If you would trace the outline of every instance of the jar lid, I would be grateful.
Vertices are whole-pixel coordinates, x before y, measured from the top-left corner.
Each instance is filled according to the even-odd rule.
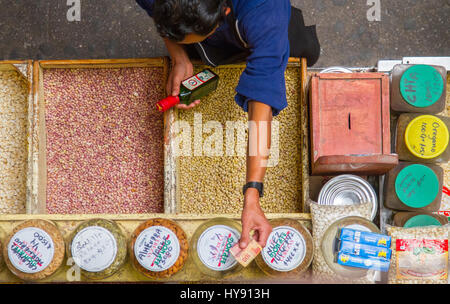
[[[418,215],[411,218],[404,224],[404,228],[420,227],[425,226],[442,226],[442,224],[435,218],[429,215]]]
[[[202,233],[198,239],[197,248],[197,254],[203,264],[210,269],[216,271],[224,271],[229,269],[236,265],[237,262],[231,254],[230,249],[240,240],[240,233],[233,228],[225,225],[216,225],[208,228]]]
[[[177,237],[173,231],[163,226],[151,226],[142,231],[137,238],[134,247],[134,254],[140,265],[148,270],[156,272],[164,271],[172,267],[178,259],[180,254],[180,244]]]
[[[395,183],[395,190],[398,197],[404,204],[412,208],[422,208],[427,206],[434,201],[439,192],[439,181],[434,171],[425,165],[415,164],[406,167],[398,173]]]
[[[274,228],[269,237],[267,243],[262,252],[262,257],[267,265],[274,270],[283,272],[290,271],[298,267],[303,261],[306,255],[306,242],[302,234],[297,230],[289,226],[279,226]]]
[[[89,272],[99,272],[109,268],[116,258],[117,252],[117,243],[112,233],[108,230],[99,226],[88,226],[77,233],[72,241],[71,252],[73,258],[75,262],[80,268]]]
[[[435,158],[442,154],[447,149],[449,141],[449,132],[445,123],[437,117],[432,115],[422,115],[413,119],[408,125],[405,132],[405,142],[408,149],[414,156],[424,159],[430,159]]]
[[[55,247],[52,237],[45,231],[36,227],[27,227],[16,232],[9,242],[8,247],[8,257],[14,267],[22,272],[29,274],[33,274],[41,271],[48,267],[52,261],[55,253]]]
[[[406,70],[403,74],[400,81],[400,91],[403,98],[407,103],[415,107],[422,108],[428,107],[432,105],[441,98],[444,91],[444,82],[440,73],[433,67],[429,65],[414,65]]]

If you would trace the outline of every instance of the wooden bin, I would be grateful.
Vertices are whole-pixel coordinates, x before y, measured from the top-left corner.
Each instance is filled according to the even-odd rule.
[[[42,136],[45,126],[42,108],[43,103],[41,81],[43,68],[113,68],[158,65],[164,65],[167,77],[168,58],[155,58],[151,59],[88,60],[75,60],[43,61],[35,62],[33,69],[29,68],[30,76],[34,74],[32,81],[32,99],[30,96],[30,121],[29,132],[31,137],[28,181],[29,185],[29,197],[27,201],[27,214],[13,215],[0,215],[0,240],[4,244],[7,236],[19,222],[32,219],[44,219],[53,221],[61,231],[67,243],[71,233],[82,221],[95,218],[102,218],[115,221],[122,229],[129,241],[131,234],[137,226],[148,219],[157,218],[163,218],[175,220],[185,231],[190,240],[196,228],[206,221],[216,217],[223,217],[240,220],[240,214],[209,214],[201,215],[176,213],[177,208],[176,199],[176,164],[173,152],[173,142],[170,134],[172,124],[174,120],[174,110],[167,111],[164,116],[164,177],[165,181],[164,198],[164,213],[140,214],[78,214],[74,215],[52,214],[46,214],[45,195],[46,172],[45,167],[45,142]],[[302,132],[302,142],[297,144],[302,145],[302,163],[300,167],[302,171],[302,210],[306,210],[305,205],[309,196],[308,133],[306,87],[306,60],[291,58],[289,63],[298,66],[301,71],[301,81],[299,85],[301,102]],[[214,278],[207,277],[200,273],[195,266],[191,256],[192,251],[183,269],[172,277],[158,282],[216,282]],[[128,256],[125,265],[114,275],[98,282],[144,282],[155,281],[146,277],[133,268]],[[62,267],[53,275],[44,281],[52,283],[80,282],[89,282],[82,277],[77,278],[73,262],[66,256]],[[272,281],[253,263],[241,272],[229,277],[225,282],[257,282]],[[299,221],[311,230],[311,214],[303,213],[266,214],[268,219],[281,218],[291,218]],[[9,270],[5,269],[0,272],[0,283],[22,282],[15,276]]]
[[[310,114],[311,126],[310,130],[311,142],[311,175],[328,175],[345,173],[381,175],[385,173],[394,167],[398,162],[398,156],[391,153],[389,110],[389,79],[387,75],[380,73],[347,73],[341,74],[325,73],[312,76],[310,94]]]

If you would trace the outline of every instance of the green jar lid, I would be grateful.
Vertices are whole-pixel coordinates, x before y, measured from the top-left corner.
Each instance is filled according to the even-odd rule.
[[[435,218],[429,215],[418,215],[411,218],[405,223],[403,227],[408,228],[416,227],[429,226],[442,226],[442,224]]]
[[[406,167],[398,174],[395,183],[395,190],[398,197],[404,204],[412,208],[419,208],[426,207],[434,201],[439,192],[439,182],[438,178],[432,169],[424,165],[415,164]]]
[[[429,107],[438,101],[444,92],[444,82],[441,75],[434,67],[427,65],[414,65],[406,70],[403,74],[400,81],[400,91],[404,100],[411,105],[420,108]]]

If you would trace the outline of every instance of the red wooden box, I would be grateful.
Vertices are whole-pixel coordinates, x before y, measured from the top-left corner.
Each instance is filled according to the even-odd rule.
[[[311,163],[311,175],[330,175],[343,173],[366,174],[384,174],[398,164],[398,156],[391,153],[390,134],[389,79],[388,75],[381,73],[326,73],[313,75],[311,79],[310,100]]]

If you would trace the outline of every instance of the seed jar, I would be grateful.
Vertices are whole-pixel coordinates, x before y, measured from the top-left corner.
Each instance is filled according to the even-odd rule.
[[[194,262],[199,270],[206,275],[219,279],[224,278],[243,269],[243,268],[232,255],[230,251],[233,246],[238,242],[241,236],[241,227],[239,223],[233,220],[225,218],[217,218],[208,221],[199,226],[192,237],[191,245],[193,249],[193,256]]]
[[[289,219],[275,219],[270,222],[273,228],[271,233],[268,238],[267,243],[261,252],[256,258],[256,262],[259,268],[266,274],[273,277],[281,277],[288,278],[297,277],[308,269],[312,261],[314,249],[313,240],[311,234],[302,224],[295,220]]]
[[[441,204],[443,176],[443,169],[439,166],[431,164],[422,164],[406,162],[401,162],[398,166],[389,172],[385,179],[384,192],[384,203],[387,208],[396,210],[409,211],[437,212]]]
[[[448,224],[448,220],[446,216],[439,214],[430,213],[422,212],[399,212],[394,215],[393,221],[395,226],[407,228],[429,226],[440,226]]]
[[[71,235],[68,250],[68,254],[81,269],[81,274],[86,278],[95,280],[107,278],[115,273],[121,268],[125,261],[126,257],[126,239],[118,225],[112,221],[101,219],[92,219],[81,223]]]
[[[397,122],[396,145],[396,151],[399,155],[399,159],[405,161],[411,161],[425,163],[447,163],[450,159],[449,137],[450,117],[434,115],[427,115],[408,113],[400,115]]]
[[[183,267],[187,259],[189,247],[186,234],[180,226],[176,222],[166,219],[153,219],[145,222],[138,226],[131,236],[130,253],[133,265],[137,270],[147,277],[157,279],[168,278],[180,271]]]
[[[61,267],[64,257],[65,246],[63,236],[58,229],[52,222],[44,220],[28,220],[15,227],[7,239],[3,251],[4,258],[7,266],[11,272],[24,281],[33,281],[46,279],[55,273]]]
[[[409,65],[402,64],[394,66],[391,75],[391,109],[396,112],[404,112],[419,113],[436,114],[441,112],[445,109],[446,93],[447,72],[444,66],[420,65]]]

